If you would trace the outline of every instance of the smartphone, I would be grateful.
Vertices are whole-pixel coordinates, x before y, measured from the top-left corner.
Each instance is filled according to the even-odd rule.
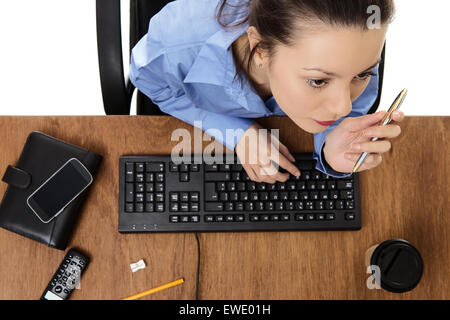
[[[71,158],[55,172],[27,198],[27,203],[30,208],[43,223],[48,223],[57,216],[80,194],[92,183],[93,177],[86,167],[76,158]]]

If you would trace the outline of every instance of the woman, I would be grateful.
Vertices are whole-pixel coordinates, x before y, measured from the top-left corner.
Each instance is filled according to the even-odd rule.
[[[156,103],[161,110],[193,125],[198,125],[231,150],[235,151],[248,175],[254,181],[271,183],[288,180],[289,173],[299,176],[300,172],[293,163],[294,159],[286,147],[257,123],[252,118],[274,115],[286,115],[304,130],[314,134],[316,169],[335,177],[349,177],[358,157],[364,151],[372,153],[357,172],[374,168],[381,163],[383,153],[388,151],[392,144],[386,139],[397,137],[401,132],[399,124],[405,116],[402,112],[394,113],[392,123],[383,127],[377,126],[386,111],[366,115],[378,95],[378,66],[388,27],[394,16],[393,0],[205,0],[178,0],[167,5],[151,19],[148,32],[132,51],[130,77],[133,84]],[[258,143],[245,143],[254,133],[265,136],[267,142],[258,149]],[[226,129],[239,129],[233,139],[226,135]],[[275,168],[272,161],[288,171],[283,174]],[[248,160],[248,154],[257,154],[256,162]],[[373,137],[379,137],[378,141],[369,141]]]

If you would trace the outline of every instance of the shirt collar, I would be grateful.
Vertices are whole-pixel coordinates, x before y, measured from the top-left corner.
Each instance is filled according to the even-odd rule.
[[[247,29],[249,25],[245,24],[229,30],[220,29],[205,41],[200,50],[193,64],[183,81],[186,83],[201,83],[212,84],[229,88],[235,88],[235,84],[233,84],[233,80],[236,70],[232,56],[231,48],[231,44],[243,34]]]

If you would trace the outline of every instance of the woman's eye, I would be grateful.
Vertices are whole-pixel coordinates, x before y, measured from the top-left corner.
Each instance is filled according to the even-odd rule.
[[[365,80],[370,76],[375,76],[376,74],[372,72],[367,72],[362,74],[361,74],[357,76],[356,75],[356,79],[361,80]]]
[[[308,84],[312,87],[318,89],[324,87],[327,83],[327,81],[323,79],[317,80],[310,79],[309,81],[308,79]]]

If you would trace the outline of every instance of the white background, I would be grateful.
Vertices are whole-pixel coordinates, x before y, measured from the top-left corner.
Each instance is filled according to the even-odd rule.
[[[0,4],[0,115],[104,115],[98,67],[95,6],[95,0],[32,0],[8,1],[2,0]],[[395,0],[397,11],[396,18],[388,32],[384,85],[380,109],[386,109],[402,88],[409,88],[408,97],[402,107],[406,115],[450,115],[449,89],[450,61],[450,40],[448,42],[450,5],[449,0]],[[123,52],[128,53],[129,0],[122,0]],[[125,74],[128,73],[129,54],[124,54]],[[135,114],[134,106],[131,114]]]

